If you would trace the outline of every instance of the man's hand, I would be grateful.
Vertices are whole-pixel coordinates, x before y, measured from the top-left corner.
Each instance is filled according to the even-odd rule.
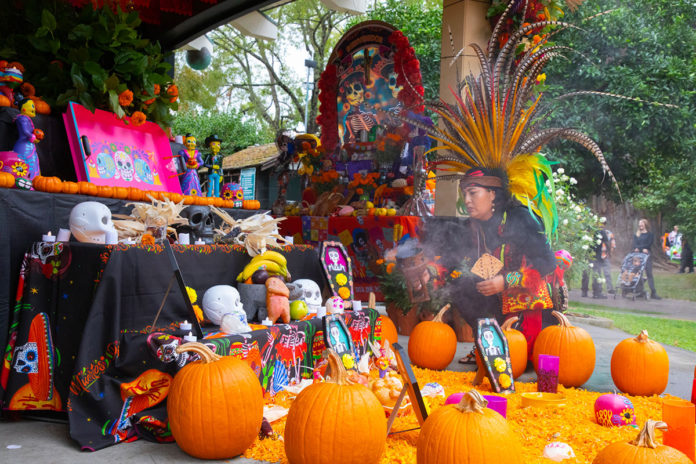
[[[489,296],[494,295],[500,293],[504,290],[504,279],[502,275],[498,275],[490,279],[485,280],[476,284],[477,291],[485,296]]]

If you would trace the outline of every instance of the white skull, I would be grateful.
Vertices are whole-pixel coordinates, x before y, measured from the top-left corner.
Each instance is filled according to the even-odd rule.
[[[30,342],[16,348],[15,353],[15,362],[14,367],[17,372],[25,374],[34,373],[38,373],[38,353],[37,344],[33,342]]]
[[[80,242],[104,244],[107,232],[111,231],[116,232],[112,220],[111,212],[107,206],[101,203],[92,201],[78,203],[71,211],[69,220],[71,233]]]
[[[337,296],[331,296],[326,302],[325,306],[327,314],[340,314],[344,313],[344,300]]]
[[[124,152],[120,151],[116,152],[114,157],[116,164],[116,168],[119,173],[121,178],[125,181],[129,182],[133,180],[134,174],[134,167],[133,162],[131,156]]]
[[[317,283],[309,279],[299,279],[288,284],[287,285],[290,292],[289,298],[291,301],[302,300],[307,304],[310,313],[317,313],[322,304],[322,300],[321,291]]]
[[[236,288],[228,285],[218,285],[208,289],[205,293],[202,300],[202,308],[207,318],[212,322],[221,326],[222,331],[228,333],[237,333],[246,332],[251,330],[247,322],[247,315],[242,306],[239,293]]]

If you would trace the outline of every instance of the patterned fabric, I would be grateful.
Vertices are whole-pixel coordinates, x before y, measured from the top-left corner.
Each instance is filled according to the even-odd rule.
[[[507,289],[503,293],[503,314],[507,314],[529,310],[546,309],[551,308],[553,304],[547,284],[542,282],[538,285],[536,289],[520,288]]]

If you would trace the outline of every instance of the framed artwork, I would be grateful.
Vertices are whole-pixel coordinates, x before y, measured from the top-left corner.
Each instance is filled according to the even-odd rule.
[[[412,406],[421,427],[428,415],[417,380],[411,368],[410,360],[403,347],[398,343],[394,343],[392,347],[396,360],[399,373],[401,375],[405,390],[411,400]],[[394,419],[390,417],[388,429],[388,434],[393,420]],[[398,401],[393,410],[398,410],[400,403]],[[403,392],[400,398],[403,399]],[[395,417],[395,413],[391,414]]]
[[[143,190],[164,191],[181,193],[176,157],[172,155],[167,134],[154,122],[146,122],[139,126],[127,124],[112,113],[97,109],[93,112],[72,101],[63,116],[78,181],[88,181],[98,185],[139,188]]]
[[[338,315],[326,315],[322,320],[325,345],[327,349],[333,350],[345,364],[344,355],[349,355],[354,358],[354,348],[351,336],[343,319]],[[350,369],[354,369],[357,363],[353,362]]]
[[[341,242],[326,241],[321,243],[320,254],[320,258],[324,272],[328,280],[333,295],[338,296],[348,302],[352,302],[354,295],[352,269],[351,259]]]
[[[482,380],[484,375],[488,377],[492,387],[497,393],[511,393],[515,391],[514,380],[508,346],[506,338],[496,320],[492,318],[486,318],[484,319],[478,319],[475,341],[475,345],[482,360],[485,372],[478,371],[474,383],[475,386]]]

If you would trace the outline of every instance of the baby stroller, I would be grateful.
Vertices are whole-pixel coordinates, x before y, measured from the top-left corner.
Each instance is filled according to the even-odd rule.
[[[644,289],[644,282],[646,279],[644,272],[649,255],[645,253],[637,252],[631,252],[624,259],[621,268],[617,283],[617,288],[620,289],[622,297],[631,297],[633,301],[637,297],[644,297],[647,301],[647,295]]]

